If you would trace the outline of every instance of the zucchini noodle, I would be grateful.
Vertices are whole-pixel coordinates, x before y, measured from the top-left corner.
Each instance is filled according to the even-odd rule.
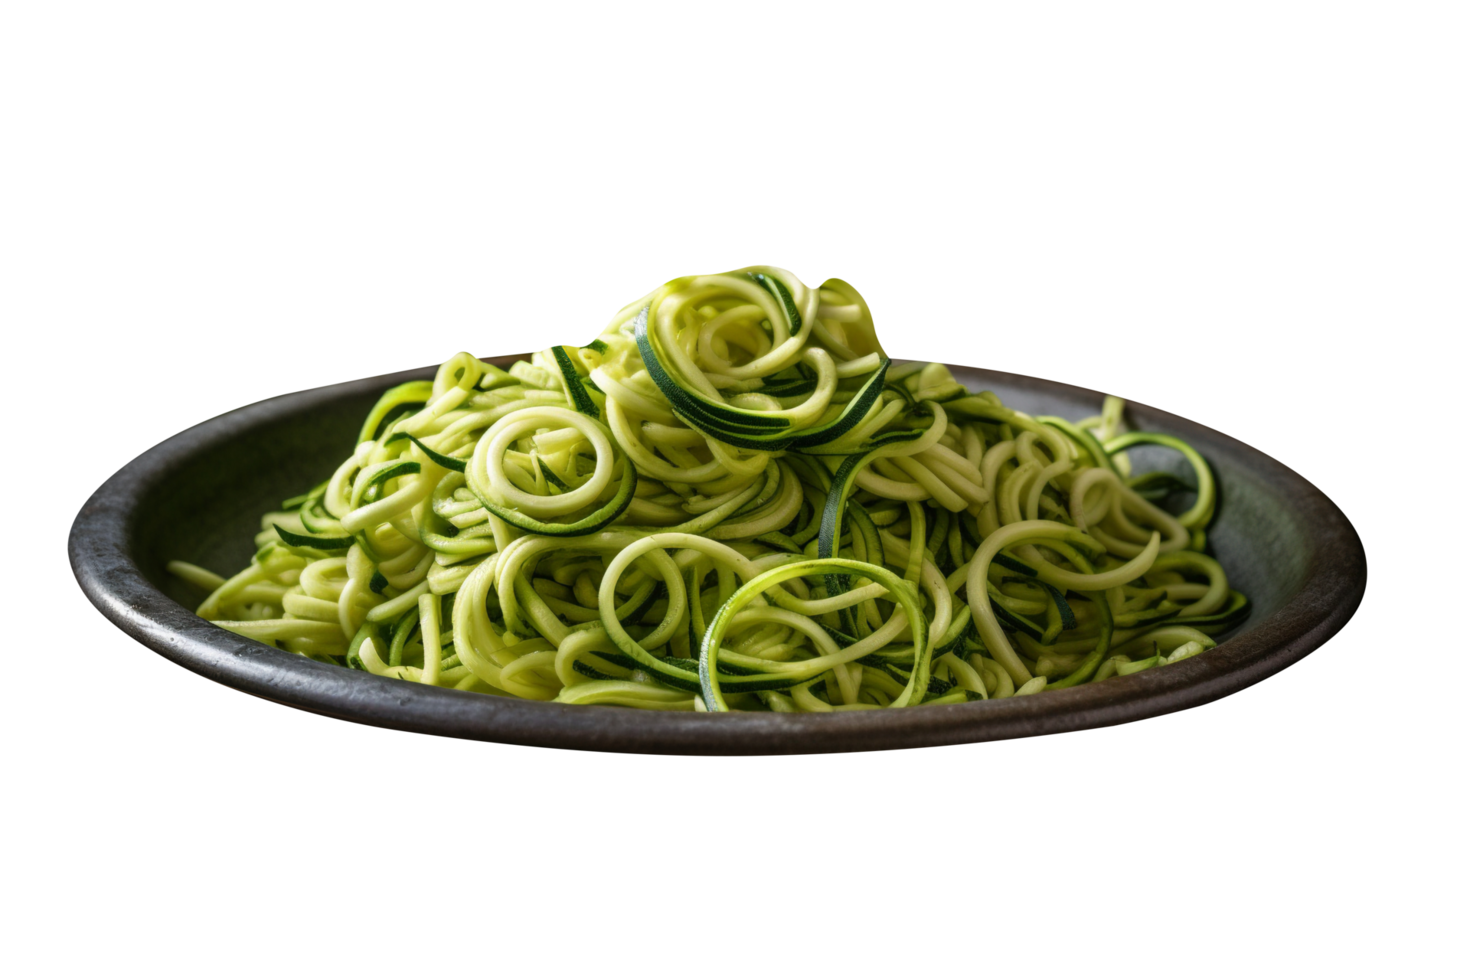
[[[170,570],[209,592],[197,614],[227,629],[306,657],[404,681],[535,700],[666,710],[828,712],[1000,699],[1101,681],[1194,656],[1247,617],[1249,606],[1205,548],[1216,499],[1212,470],[1194,449],[1172,436],[1124,431],[1122,401],[1108,397],[1099,416],[1076,422],[1015,412],[989,392],[970,393],[942,364],[894,363],[882,351],[863,297],[839,279],[813,290],[782,269],[759,267],[675,280],[623,309],[589,346],[551,348],[504,370],[463,352],[443,364],[434,378],[389,389],[367,416],[354,449],[325,482],[264,517],[251,565],[229,579],[179,561]],[[1128,450],[1146,444],[1181,453],[1194,483],[1167,472],[1133,473]],[[1160,504],[1189,495],[1189,507],[1176,515]]]

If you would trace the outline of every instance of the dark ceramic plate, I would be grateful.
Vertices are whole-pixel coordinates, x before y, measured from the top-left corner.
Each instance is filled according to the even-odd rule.
[[[228,574],[248,564],[260,514],[327,477],[350,450],[361,420],[385,387],[433,374],[424,369],[282,395],[212,419],[167,440],[126,465],[97,491],[78,514],[69,541],[71,563],[83,590],[104,615],[138,641],[196,673],[262,698],[346,720],[438,735],[565,748],[688,754],[764,754],[874,750],[1002,739],[1111,725],[1193,707],[1241,690],[1297,661],[1332,637],[1355,612],[1366,586],[1366,561],[1359,538],[1341,511],[1310,483],[1272,458],[1213,430],[1143,405],[1129,406],[1134,427],[1185,437],[1211,461],[1222,493],[1210,541],[1233,584],[1254,600],[1251,618],[1219,647],[1177,664],[1039,696],[907,710],[810,714],[656,712],[605,706],[571,706],[480,695],[390,680],[309,660],[219,629],[191,613],[203,594],[164,572],[166,561],[179,558]],[[993,389],[1008,405],[1028,412],[1078,418],[1096,413],[1103,396],[1098,392],[1022,376],[955,366],[955,377],[973,389]],[[1152,468],[1182,465],[1175,454],[1146,459],[1134,458]]]

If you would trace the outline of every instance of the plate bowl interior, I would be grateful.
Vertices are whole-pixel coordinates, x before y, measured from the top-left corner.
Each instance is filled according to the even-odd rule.
[[[145,644],[208,677],[295,706],[368,723],[465,737],[600,749],[676,752],[803,752],[895,747],[1001,738],[1115,723],[1209,701],[1279,670],[1324,641],[1353,613],[1367,577],[1361,547],[1347,519],[1319,491],[1281,464],[1230,438],[1148,406],[1129,406],[1132,427],[1181,436],[1203,453],[1216,471],[1220,500],[1208,541],[1235,586],[1252,599],[1251,616],[1221,647],[1182,663],[1042,697],[895,712],[867,712],[822,716],[757,715],[679,716],[614,708],[551,705],[422,688],[309,661],[211,627],[191,615],[203,592],[167,573],[166,562],[178,558],[229,576],[249,563],[261,515],[327,478],[352,449],[362,421],[384,387],[433,372],[425,370],[299,392],[232,412],[180,434],[131,463],[95,495],[73,529],[72,558],[83,587],[103,612]],[[973,389],[994,390],[1008,407],[1076,419],[1097,413],[1102,397],[1098,392],[1020,376],[955,366],[955,377]],[[1194,482],[1180,455],[1151,446],[1131,451],[1135,473],[1164,468]]]

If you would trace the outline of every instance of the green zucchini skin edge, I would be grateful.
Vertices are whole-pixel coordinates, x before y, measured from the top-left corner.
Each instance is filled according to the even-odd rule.
[[[467,470],[468,460],[443,455],[431,449],[415,436],[407,435],[408,439],[436,464],[452,471],[463,473]]]
[[[551,350],[562,375],[569,397],[578,411],[595,419],[600,419],[600,411],[584,387],[584,380],[576,370],[563,346],[554,346]]]
[[[338,537],[327,537],[315,535],[300,534],[283,528],[278,523],[272,525],[284,543],[291,547],[308,548],[326,552],[340,551],[344,552],[351,547],[355,540],[352,536]]]

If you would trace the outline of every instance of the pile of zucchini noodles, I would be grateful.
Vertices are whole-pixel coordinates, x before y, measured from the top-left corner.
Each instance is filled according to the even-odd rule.
[[[782,269],[758,267],[675,280],[623,309],[588,347],[554,347],[503,370],[462,352],[442,365],[433,381],[412,381],[387,391],[365,419],[356,448],[327,481],[265,516],[251,565],[230,579],[179,561],[170,570],[212,591],[197,613],[234,632],[321,661],[413,682],[538,700],[672,710],[822,712],[1005,698],[1100,681],[1188,658],[1245,618],[1249,605],[1204,548],[1216,498],[1210,466],[1187,444],[1165,435],[1123,431],[1122,402],[1109,397],[1100,416],[1075,423],[1012,411],[990,392],[970,393],[942,364],[892,363],[879,345],[867,305],[853,287],[835,278],[813,290]],[[1127,450],[1146,443],[1177,449],[1193,469],[1193,486],[1166,472],[1131,474]],[[1176,516],[1157,504],[1188,492],[1193,504]]]

